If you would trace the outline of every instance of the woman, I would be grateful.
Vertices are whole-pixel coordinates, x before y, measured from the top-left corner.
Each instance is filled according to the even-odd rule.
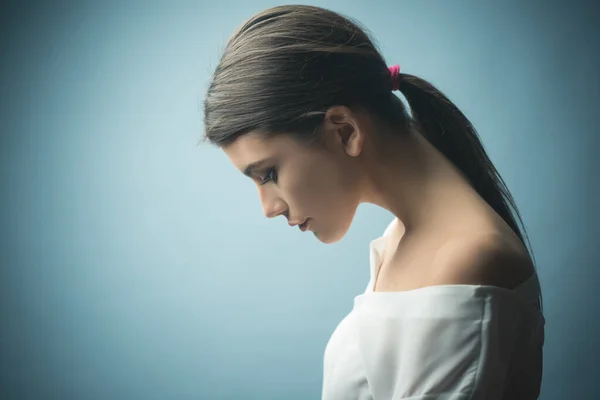
[[[541,311],[540,288],[532,260],[510,207],[521,220],[509,191],[489,159],[472,125],[452,103],[425,80],[399,72],[399,67],[389,67],[359,24],[328,10],[309,6],[284,6],[272,8],[252,17],[232,36],[217,67],[205,101],[206,139],[222,148],[234,165],[256,183],[266,217],[285,216],[291,225],[313,233],[321,242],[332,243],[341,239],[348,230],[360,202],[382,206],[396,216],[382,236],[371,243],[371,279],[365,292],[355,298],[354,308],[333,332],[325,351],[322,399],[536,399],[540,392],[544,319]],[[393,91],[400,91],[410,105],[410,113]]]

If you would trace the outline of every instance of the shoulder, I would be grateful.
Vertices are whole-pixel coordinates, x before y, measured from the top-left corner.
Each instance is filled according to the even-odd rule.
[[[504,235],[494,232],[487,232],[477,236],[461,237],[453,238],[440,247],[434,259],[429,284],[436,285],[465,284],[470,285],[489,285],[512,289],[530,277],[534,271],[532,262],[524,246],[516,245]]]

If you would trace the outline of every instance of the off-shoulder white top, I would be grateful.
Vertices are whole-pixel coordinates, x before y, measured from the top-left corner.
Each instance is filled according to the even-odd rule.
[[[365,292],[354,299],[354,307],[335,329],[325,349],[322,400],[529,400],[538,398],[542,373],[542,351],[544,340],[544,318],[538,307],[539,283],[536,273],[514,290],[482,285],[452,285],[434,286],[400,292],[373,292],[373,286],[380,266],[385,237],[389,232],[395,220],[381,236],[370,243],[370,281]]]

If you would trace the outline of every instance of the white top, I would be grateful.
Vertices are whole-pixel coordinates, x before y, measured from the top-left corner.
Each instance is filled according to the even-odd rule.
[[[544,341],[544,318],[537,306],[540,287],[536,273],[514,290],[482,285],[441,285],[400,292],[373,292],[373,287],[381,261],[384,238],[390,230],[392,222],[382,237],[371,242],[371,278],[365,293],[355,297],[353,310],[342,320],[333,333],[325,349],[322,400],[497,400],[504,399],[525,400],[538,399],[542,373],[542,349]]]

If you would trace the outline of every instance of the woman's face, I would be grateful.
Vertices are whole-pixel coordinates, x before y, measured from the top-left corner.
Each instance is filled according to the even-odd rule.
[[[298,225],[302,230],[310,230],[321,242],[330,243],[338,241],[345,235],[350,226],[360,201],[360,176],[357,160],[348,151],[350,140],[343,141],[341,137],[330,138],[326,143],[318,142],[312,145],[307,145],[287,134],[282,134],[269,138],[265,138],[257,134],[250,133],[242,136],[233,143],[223,148],[225,152],[235,166],[255,182],[265,215],[270,218],[283,214],[290,224]]]

